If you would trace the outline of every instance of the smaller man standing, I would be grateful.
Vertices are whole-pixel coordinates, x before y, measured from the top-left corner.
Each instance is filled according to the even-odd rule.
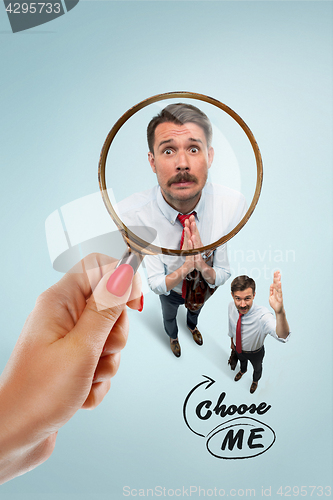
[[[279,271],[274,272],[273,284],[270,287],[269,303],[275,312],[275,319],[271,312],[266,308],[253,303],[255,295],[255,283],[253,279],[245,275],[236,277],[231,284],[231,294],[234,300],[229,305],[228,311],[229,317],[229,332],[228,334],[231,338],[231,348],[235,353],[240,363],[240,370],[233,379],[238,382],[247,370],[248,360],[253,365],[253,381],[250,388],[250,394],[254,393],[257,388],[259,380],[262,374],[262,364],[265,352],[264,347],[264,341],[267,334],[282,342],[286,342],[289,338],[290,332],[283,304],[283,300],[281,282],[281,275]]]

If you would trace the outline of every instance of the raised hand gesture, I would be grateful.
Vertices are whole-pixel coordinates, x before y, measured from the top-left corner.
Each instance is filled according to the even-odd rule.
[[[270,292],[269,301],[270,305],[274,310],[276,314],[282,313],[283,309],[283,299],[281,281],[281,275],[280,271],[276,271],[273,278],[273,282],[270,287]]]

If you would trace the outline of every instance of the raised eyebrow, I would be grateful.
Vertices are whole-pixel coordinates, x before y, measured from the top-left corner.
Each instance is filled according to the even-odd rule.
[[[172,140],[174,139],[169,139],[167,140],[161,141],[158,146],[159,148],[163,145],[165,144],[169,144],[175,141]]]
[[[202,139],[190,138],[189,137],[189,142],[198,142],[198,143],[202,144],[204,143],[200,140]]]
[[[160,142],[158,146],[158,148],[165,144],[172,144],[174,141],[174,139],[172,138]],[[202,144],[204,143],[200,140],[202,139],[193,138],[189,138],[188,141],[190,142],[194,142]]]

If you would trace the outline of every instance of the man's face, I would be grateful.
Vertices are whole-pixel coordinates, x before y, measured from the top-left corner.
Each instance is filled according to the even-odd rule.
[[[255,295],[253,292],[252,288],[248,288],[243,291],[235,291],[232,295],[235,305],[237,309],[241,314],[245,314],[249,311],[253,304],[253,302]]]
[[[195,204],[199,201],[202,190],[207,180],[208,171],[213,160],[214,152],[212,147],[208,147],[204,131],[201,127],[191,122],[181,125],[177,125],[171,122],[165,122],[157,126],[155,131],[154,152],[149,152],[148,157],[152,170],[156,173],[158,181],[165,199],[172,206],[177,209],[180,203],[193,201]]]

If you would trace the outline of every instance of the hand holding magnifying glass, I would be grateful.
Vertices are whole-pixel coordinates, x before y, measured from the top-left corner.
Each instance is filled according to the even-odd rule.
[[[27,319],[18,341],[0,378],[0,484],[33,469],[49,458],[55,446],[58,430],[81,408],[92,409],[99,405],[110,388],[110,378],[116,374],[120,361],[120,352],[125,346],[129,328],[126,310],[126,303],[131,309],[142,310],[141,282],[138,274],[120,298],[109,293],[107,284],[116,264],[114,259],[98,254],[91,254],[78,264],[57,283],[39,296],[34,309]]]

